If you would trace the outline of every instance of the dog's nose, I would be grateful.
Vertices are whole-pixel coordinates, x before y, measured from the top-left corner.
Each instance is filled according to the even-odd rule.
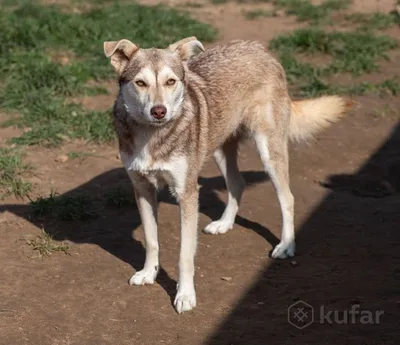
[[[164,118],[167,112],[167,110],[165,106],[161,105],[156,105],[151,108],[151,114],[154,118],[159,119],[160,119]]]

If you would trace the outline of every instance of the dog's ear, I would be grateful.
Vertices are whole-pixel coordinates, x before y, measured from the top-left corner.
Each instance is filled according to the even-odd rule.
[[[174,43],[169,46],[168,48],[171,52],[176,53],[177,53],[182,61],[186,61],[190,59],[190,57],[194,55],[196,53],[196,49],[201,51],[205,51],[205,50],[201,42],[197,40],[195,36],[191,37],[185,38]]]
[[[112,41],[104,42],[104,52],[106,57],[110,58],[111,63],[117,72],[121,73],[126,66],[128,62],[132,56],[139,48],[138,46],[126,39],[123,39],[119,41]]]

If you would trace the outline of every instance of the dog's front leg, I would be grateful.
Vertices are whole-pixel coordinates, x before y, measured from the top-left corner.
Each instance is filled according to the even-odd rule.
[[[143,269],[137,272],[130,278],[129,283],[131,285],[136,285],[153,284],[157,275],[159,268],[159,249],[157,231],[157,203],[156,188],[149,182],[146,179],[135,176],[131,176],[132,181],[134,186],[135,196],[145,234],[145,239],[146,255],[144,267]]]
[[[196,306],[196,297],[194,285],[194,258],[196,250],[197,242],[198,212],[198,191],[196,187],[195,189],[185,193],[179,197],[181,217],[181,243],[179,265],[179,276],[177,294],[174,303],[174,305],[178,313],[191,310]]]

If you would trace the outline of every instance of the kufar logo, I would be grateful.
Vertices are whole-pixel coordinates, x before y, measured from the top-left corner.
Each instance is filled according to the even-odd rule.
[[[301,300],[289,306],[288,311],[288,322],[292,325],[299,329],[306,328],[314,322],[314,308],[309,304]]]
[[[288,307],[288,322],[292,325],[299,329],[303,329],[315,322],[321,324],[336,324],[340,325],[345,324],[355,324],[357,323],[365,325],[370,324],[378,324],[381,322],[381,318],[384,314],[384,310],[376,310],[374,311],[361,309],[359,304],[353,304],[349,310],[327,310],[324,305],[319,306],[318,316],[315,316],[315,312],[313,306],[301,300]]]

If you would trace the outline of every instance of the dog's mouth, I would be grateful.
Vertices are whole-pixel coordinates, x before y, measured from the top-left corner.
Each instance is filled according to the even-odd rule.
[[[159,127],[167,123],[168,121],[168,120],[164,118],[162,119],[153,119],[149,124],[153,126]]]

